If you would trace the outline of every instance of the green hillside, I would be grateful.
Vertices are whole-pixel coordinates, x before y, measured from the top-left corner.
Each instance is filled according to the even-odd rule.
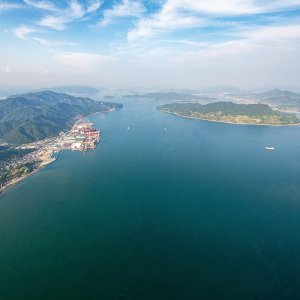
[[[196,103],[175,103],[163,105],[156,108],[162,111],[176,114],[182,116],[202,119],[210,121],[239,124],[271,125],[298,125],[300,121],[294,114],[288,114],[279,112],[274,110],[265,104],[238,104],[230,102],[216,102],[203,105]]]
[[[76,97],[66,94],[49,91],[38,92],[11,96],[4,100],[0,101],[0,139],[6,143],[15,144],[20,144],[27,143],[53,136],[66,129],[73,123],[76,116],[81,115],[85,116],[92,113],[106,111],[122,107],[122,105],[108,102],[98,102],[88,98]]]

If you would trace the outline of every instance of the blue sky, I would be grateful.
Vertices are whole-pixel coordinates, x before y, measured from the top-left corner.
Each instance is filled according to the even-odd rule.
[[[271,86],[300,86],[300,0],[133,0],[63,0],[59,1],[41,0],[0,1],[0,84],[43,86],[71,84],[88,84],[96,86],[121,87],[165,87],[196,88],[219,85],[231,85],[240,87]]]

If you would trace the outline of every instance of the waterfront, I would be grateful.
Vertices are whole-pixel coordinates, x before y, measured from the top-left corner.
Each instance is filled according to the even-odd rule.
[[[93,124],[89,122],[85,123],[81,122],[82,118],[80,115],[80,119],[73,125],[71,129],[65,132],[61,132],[58,136],[49,138],[28,144],[24,144],[12,149],[21,149],[25,150],[32,149],[30,153],[19,157],[5,160],[0,165],[0,175],[2,171],[4,179],[1,180],[0,185],[0,193],[10,187],[36,172],[46,165],[54,162],[63,150],[82,151],[95,150],[96,146],[100,140],[100,132],[92,127]],[[34,165],[31,169],[26,168],[27,165]],[[23,168],[25,168],[23,172],[18,171]]]
[[[156,111],[155,107],[158,103],[146,100],[121,100],[126,102],[123,110],[107,115],[95,115],[89,118],[102,133],[101,141],[96,150],[89,152],[64,152],[55,163],[50,165],[0,195],[0,299],[287,299],[298,299],[300,274],[300,144],[298,127],[277,127],[239,126],[186,119]],[[267,144],[276,146],[276,150],[268,153],[264,148]]]

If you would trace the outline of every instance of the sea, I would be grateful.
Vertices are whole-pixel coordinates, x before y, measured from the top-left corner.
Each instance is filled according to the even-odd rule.
[[[120,111],[90,116],[89,120],[103,133],[97,150],[85,152],[64,151],[55,162],[0,194],[0,300],[37,299],[78,299],[175,300],[214,299],[243,300],[254,299],[269,300],[300,299],[300,128],[232,125],[183,118],[156,110],[156,106],[163,103],[155,100],[121,98],[114,101],[125,104]],[[274,151],[266,151],[265,146],[276,147]]]

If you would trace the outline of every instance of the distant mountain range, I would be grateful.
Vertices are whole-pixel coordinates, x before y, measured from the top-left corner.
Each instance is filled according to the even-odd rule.
[[[4,98],[8,97],[10,95],[19,93],[23,93],[28,91],[28,89],[25,90],[25,88],[9,85],[6,85],[0,84],[0,101]]]
[[[127,95],[123,97],[130,98],[141,98],[158,100],[165,101],[175,101],[198,102],[214,102],[221,101],[217,98],[223,99],[222,94],[227,94],[227,99],[230,99],[230,96],[232,96],[233,100],[237,97],[241,99],[245,98],[245,100],[253,99],[257,102],[263,103],[278,107],[300,107],[300,94],[292,92],[275,89],[265,92],[259,93],[244,93],[240,90],[228,89],[222,90],[222,88],[218,88],[217,93],[215,89],[213,94],[204,95],[187,93],[167,92],[158,92]]]
[[[4,100],[0,101],[0,140],[10,144],[20,144],[27,143],[53,136],[66,129],[73,123],[76,116],[81,115],[85,116],[92,113],[108,111],[112,109],[119,109],[123,105],[109,102],[100,102],[87,98],[77,97],[62,93],[58,93],[51,91],[38,92],[11,96]]]
[[[255,98],[263,102],[270,104],[278,105],[291,106],[300,106],[300,94],[288,91],[286,91],[278,89],[274,89],[264,93],[256,93],[252,94]]]
[[[131,98],[137,98],[152,99],[156,100],[175,101],[201,101],[201,100],[205,101],[209,101],[214,102],[212,101],[217,101],[217,99],[210,97],[185,93],[169,92],[154,92],[152,93],[126,95],[122,97]]]
[[[216,86],[214,87],[204,88],[200,90],[201,92],[206,93],[213,93],[211,94],[220,93],[236,93],[238,94],[244,92],[240,89],[235,87],[229,86]]]
[[[95,88],[88,86],[58,86],[56,87],[48,88],[46,91],[50,90],[58,93],[65,93],[70,94],[76,96],[93,96],[97,94],[99,90]]]

